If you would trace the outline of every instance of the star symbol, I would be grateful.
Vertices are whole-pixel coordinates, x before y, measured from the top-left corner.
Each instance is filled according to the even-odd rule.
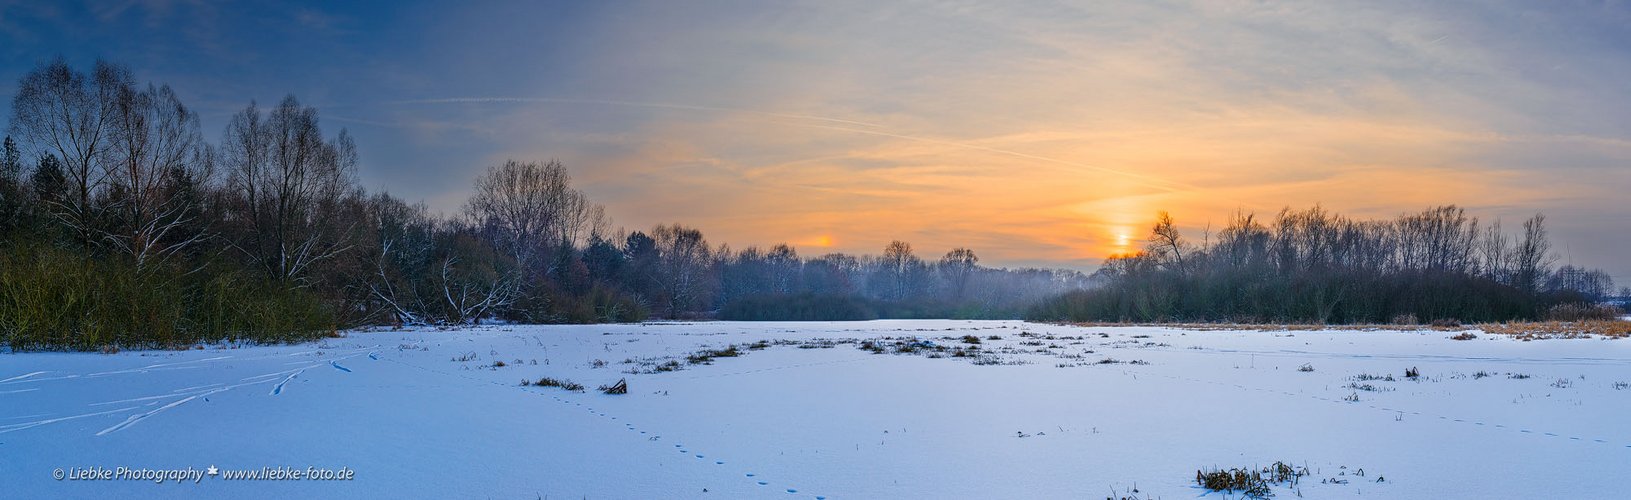
[[[213,464],[206,469],[206,474],[213,476],[218,475],[218,470]]]

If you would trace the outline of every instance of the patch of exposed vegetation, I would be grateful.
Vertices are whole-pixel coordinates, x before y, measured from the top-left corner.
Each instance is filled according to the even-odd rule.
[[[1385,375],[1378,375],[1362,373],[1351,378],[1356,381],[1381,381],[1392,382],[1396,380],[1391,374]]]
[[[1480,325],[1479,328],[1486,333],[1492,334],[1509,335],[1520,340],[1527,341],[1547,339],[1566,339],[1589,338],[1595,336],[1614,338],[1625,338],[1631,335],[1631,321],[1617,320],[1585,320],[1583,321],[1564,321],[1518,322]]]
[[[1295,487],[1301,478],[1309,474],[1307,468],[1296,468],[1286,463],[1277,461],[1272,465],[1261,468],[1201,469],[1196,471],[1196,482],[1200,487],[1217,492],[1238,493],[1247,498],[1267,498],[1273,496],[1272,486],[1283,485]]]
[[[523,380],[521,385],[525,386],[528,385],[542,387],[552,387],[575,392],[581,392],[585,390],[584,386],[570,380],[564,379],[557,379],[549,377],[543,377],[531,382]]]
[[[1383,386],[1377,386],[1367,383],[1354,382],[1344,387],[1360,391],[1373,392],[1383,392],[1394,391],[1395,389]]]
[[[741,352],[734,344],[724,349],[706,349],[695,352],[686,356],[687,362],[691,364],[711,364],[715,358],[728,357],[737,357],[741,355]]]

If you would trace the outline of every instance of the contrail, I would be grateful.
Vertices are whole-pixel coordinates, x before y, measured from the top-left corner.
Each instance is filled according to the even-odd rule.
[[[735,108],[659,103],[655,103],[609,100],[554,98],[492,97],[465,97],[461,98],[427,99],[391,101],[396,104],[442,104],[465,103],[542,103],[593,104],[665,109],[720,112],[736,112],[791,119],[837,123],[869,127],[882,127],[878,124],[835,118],[807,115],[769,112]]]
[[[389,101],[396,104],[454,104],[477,103],[543,103],[590,104],[714,112],[733,112],[788,119],[867,127],[874,129],[883,128],[880,124],[820,116],[782,113],[735,108],[693,105],[607,100],[536,97],[463,97],[449,98]],[[1171,192],[1200,190],[1195,186],[1184,183],[1116,169],[1056,158],[961,142],[843,126],[808,123],[788,123],[792,125],[893,138],[986,152],[1083,169],[1138,180],[1147,186]]]

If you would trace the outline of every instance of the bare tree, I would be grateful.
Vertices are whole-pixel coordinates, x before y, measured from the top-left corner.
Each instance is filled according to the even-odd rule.
[[[1479,246],[1479,259],[1481,263],[1483,273],[1486,277],[1499,283],[1510,284],[1512,279],[1511,273],[1512,255],[1513,250],[1509,237],[1502,232],[1501,222],[1497,220],[1485,229],[1484,237]]]
[[[437,322],[427,301],[428,292],[422,291],[421,277],[429,274],[436,248],[436,223],[424,204],[409,205],[385,193],[374,197],[370,205],[370,214],[376,234],[377,252],[371,255],[374,271],[368,284],[370,296],[384,305],[395,318],[397,323],[422,324]]]
[[[1525,221],[1523,235],[1513,253],[1513,285],[1527,292],[1536,292],[1549,271],[1554,258],[1550,254],[1550,246],[1544,226],[1545,216],[1537,213],[1535,216]]]
[[[1398,222],[1400,240],[1401,264],[1407,269],[1428,270],[1461,274],[1469,269],[1479,231],[1477,219],[1466,216],[1463,208],[1450,205],[1431,208],[1419,214],[1402,216]]]
[[[295,96],[289,96],[264,116],[253,103],[230,119],[222,145],[223,163],[228,172],[228,187],[234,197],[236,219],[245,227],[229,243],[253,260],[271,277],[303,286],[313,265],[330,259],[351,248],[349,227],[342,227],[337,216],[343,198],[356,194],[353,172],[356,165],[355,145],[343,129],[333,141],[323,139],[315,109],[301,106]]]
[[[1601,302],[1610,296],[1613,292],[1613,280],[1606,272],[1578,267],[1571,265],[1564,265],[1551,274],[1546,281],[1546,289],[1555,292],[1572,292],[1591,302]]]
[[[977,267],[979,259],[972,250],[965,248],[957,248],[950,251],[941,258],[939,264],[939,269],[943,276],[951,286],[953,299],[962,300],[970,278]]]
[[[107,209],[115,213],[117,223],[101,231],[104,240],[133,260],[139,272],[152,263],[161,262],[205,237],[205,233],[175,234],[190,221],[196,207],[172,185],[181,176],[196,182],[206,182],[210,176],[209,152],[202,140],[197,116],[182,103],[168,86],[155,88],[150,85],[144,92],[126,87],[115,99],[105,175],[112,189]]]
[[[96,240],[95,227],[98,218],[93,201],[103,186],[106,172],[104,166],[114,128],[115,104],[134,85],[130,71],[125,67],[98,60],[90,77],[75,70],[61,57],[38,66],[20,79],[18,91],[13,100],[11,128],[35,155],[52,155],[59,161],[70,192],[52,203],[60,205],[52,212],[88,246]]]
[[[708,275],[714,259],[714,253],[699,230],[675,224],[657,226],[650,235],[655,241],[659,264],[656,270],[656,282],[666,296],[669,316],[673,317],[698,305],[705,294],[709,285]]]
[[[769,272],[771,292],[783,294],[792,293],[797,285],[798,278],[802,270],[802,263],[795,249],[784,243],[773,246],[765,255],[765,262]]]
[[[604,232],[604,212],[602,208],[589,202],[582,193],[570,187],[570,179],[562,163],[553,160],[543,163],[510,160],[502,165],[491,168],[475,181],[475,192],[466,204],[464,210],[467,218],[498,242],[524,269],[544,261],[541,255],[555,248],[573,244],[595,233]]]
[[[460,277],[455,269],[460,261],[455,255],[442,260],[440,268],[440,291],[450,311],[447,321],[457,324],[467,324],[474,323],[485,317],[493,310],[510,306],[519,294],[520,279],[513,274],[497,275],[488,280],[474,280]]]
[[[1159,258],[1168,261],[1169,267],[1183,274],[1185,268],[1184,253],[1186,245],[1181,239],[1180,231],[1175,227],[1173,219],[1166,211],[1161,211],[1149,237],[1151,252]]]
[[[878,262],[880,273],[884,281],[883,286],[884,298],[895,300],[901,300],[910,295],[913,289],[915,275],[923,265],[922,260],[913,254],[912,246],[904,241],[894,240],[887,245],[881,258]]]

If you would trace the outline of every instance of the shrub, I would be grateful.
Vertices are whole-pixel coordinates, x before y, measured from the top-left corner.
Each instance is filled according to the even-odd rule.
[[[86,257],[56,249],[18,246],[0,252],[0,340],[17,350],[46,349],[96,350],[105,346],[155,348],[227,340],[244,340],[256,342],[293,342],[319,338],[336,330],[336,318],[314,295],[304,290],[248,277],[232,270],[188,273],[166,268],[138,269],[119,259]]]
[[[1616,320],[1626,313],[1619,308],[1611,305],[1576,303],[1554,305],[1546,312],[1546,319],[1554,321],[1591,321]]]

